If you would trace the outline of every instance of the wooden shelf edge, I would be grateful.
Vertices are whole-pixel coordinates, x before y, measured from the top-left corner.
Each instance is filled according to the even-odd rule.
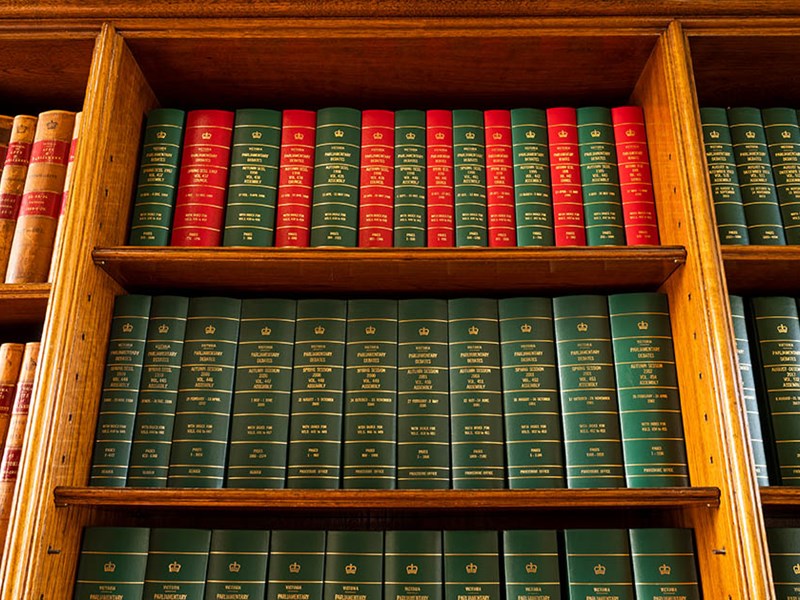
[[[800,487],[776,486],[765,486],[760,488],[761,504],[763,508],[782,508],[780,509],[793,508],[800,511]]]
[[[50,296],[51,287],[50,283],[38,283],[34,284],[0,284],[0,325],[12,325],[40,323],[44,322],[46,311]]]
[[[800,265],[800,245],[789,245],[787,246],[722,246],[721,251],[728,287],[731,293],[746,294],[800,294],[800,281],[797,277],[797,270]]]

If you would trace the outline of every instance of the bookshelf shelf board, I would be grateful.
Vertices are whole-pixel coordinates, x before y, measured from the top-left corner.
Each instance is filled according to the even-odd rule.
[[[49,283],[39,283],[35,284],[0,284],[0,325],[11,325],[40,323],[44,320],[51,287]]]
[[[800,295],[800,245],[788,246],[722,246],[722,255],[728,287],[731,293],[746,295],[754,294],[763,295],[777,294]]]
[[[577,293],[601,288],[610,291],[657,289],[686,259],[686,250],[680,246],[611,248],[456,248],[442,249],[426,248],[410,250],[354,248],[329,249],[239,248],[172,248],[146,249],[130,247],[98,248],[93,251],[94,261],[129,291],[191,290],[254,293],[405,293],[444,294],[490,290],[495,294],[542,292]]]
[[[696,506],[719,507],[720,493],[717,488],[708,487],[635,489],[591,489],[579,490],[557,489],[525,490],[308,490],[194,489],[151,489],[76,487],[55,487],[54,498],[57,506],[87,506],[109,508],[153,509],[178,508],[216,509],[279,510],[303,511],[371,509],[390,510],[447,510],[493,511],[507,509],[545,510],[568,509],[670,508]]]
[[[760,488],[761,504],[765,509],[779,509],[783,510],[788,509],[800,510],[800,487],[778,486],[766,486]]]

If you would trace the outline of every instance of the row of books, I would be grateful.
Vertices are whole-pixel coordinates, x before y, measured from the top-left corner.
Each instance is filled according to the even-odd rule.
[[[689,485],[687,462],[667,296],[659,292],[552,297],[421,299],[256,299],[131,295],[117,297],[111,329],[90,481],[90,485],[156,487],[418,488],[649,487]]]
[[[788,600],[799,597],[800,593],[800,528],[794,527],[767,527],[766,532],[775,594],[775,598],[779,600]]]
[[[800,244],[800,131],[796,109],[778,107],[762,109],[747,107],[722,108],[707,107],[700,110],[706,156],[719,237],[722,244],[737,245],[773,245]]]
[[[625,600],[701,599],[692,531],[678,528],[600,529],[474,531],[370,531],[250,530],[96,527],[85,529],[73,600],[89,600],[98,598],[211,600],[236,598],[252,600],[316,599],[321,600],[560,600],[616,599]]]
[[[659,243],[652,181],[643,113],[639,106],[601,107],[495,110],[363,110],[335,107],[312,110],[241,109],[236,111],[157,109],[147,114],[130,235],[130,245],[298,247],[314,246],[385,247],[652,245]]]
[[[0,142],[7,140],[7,146],[0,145],[2,172],[0,176],[0,271],[5,283],[42,283],[52,279],[54,249],[59,248],[63,226],[63,215],[68,204],[72,167],[76,151],[81,114],[62,110],[50,110],[36,116],[20,115],[13,117],[0,116]]]

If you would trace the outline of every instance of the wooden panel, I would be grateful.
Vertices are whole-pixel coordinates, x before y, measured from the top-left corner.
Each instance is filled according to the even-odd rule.
[[[731,293],[746,295],[789,295],[800,296],[800,246],[769,247],[761,246],[723,246],[721,248],[728,288]]]
[[[50,284],[0,284],[0,327],[24,323],[24,324],[43,323],[50,292]]]

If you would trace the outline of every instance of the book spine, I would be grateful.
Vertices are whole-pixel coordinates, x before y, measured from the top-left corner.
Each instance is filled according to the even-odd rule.
[[[738,107],[727,110],[730,131],[737,172],[748,229],[751,244],[766,245],[786,245],[786,240],[775,187],[760,109],[747,107]]]
[[[509,110],[486,110],[484,116],[486,147],[486,182],[488,243],[489,247],[503,247],[516,246],[516,236],[514,185],[514,167],[512,153],[511,117]]]
[[[235,113],[223,239],[223,246],[269,247],[273,246],[281,132],[281,113],[275,110],[263,109],[240,109]]]
[[[394,214],[394,247],[424,247],[426,243],[426,211],[425,207],[426,197],[426,167],[425,112],[418,110],[409,109],[396,111],[395,117],[394,192],[395,197]]]
[[[736,346],[738,371],[742,385],[743,399],[747,416],[750,443],[758,486],[769,486],[768,466],[760,412],[758,404],[752,359],[743,298],[737,295],[729,295],[734,334]]]
[[[356,247],[358,239],[358,210],[361,131],[361,111],[350,108],[323,108],[317,112],[316,144],[310,245],[317,247]]]
[[[559,369],[560,395],[567,474],[568,488],[625,487],[625,481],[612,347],[607,300],[605,296],[594,295],[559,296],[553,299],[556,345]]]
[[[797,305],[793,298],[784,296],[752,297],[753,314],[758,343],[765,404],[770,414],[773,438],[776,443],[778,484],[793,485],[800,481],[800,442],[796,433],[800,427],[800,341],[800,324]]]
[[[347,302],[342,300],[316,299],[299,299],[297,309],[296,336],[294,351],[287,475],[287,488],[318,488],[335,489],[339,487],[341,464],[341,451]]]
[[[629,530],[632,568],[637,600],[679,599],[700,600],[701,596],[695,562],[696,562],[691,529],[677,528],[635,528]]]
[[[316,138],[316,115],[315,111],[299,110],[284,110],[283,116],[279,165],[279,179],[275,231],[275,247],[305,247],[309,245],[311,221],[311,208],[314,174],[314,161]]]
[[[627,486],[631,488],[689,486],[689,478],[679,393],[667,295],[660,292],[612,294],[608,298],[617,387],[623,450]]]
[[[615,245],[625,245],[625,231],[622,213],[616,151],[611,113],[609,109],[602,107],[583,107],[576,110],[584,211],[587,245],[592,246]]]
[[[0,274],[5,276],[7,269],[15,229],[30,159],[30,155],[36,129],[37,118],[32,116],[18,115],[14,120],[13,130],[0,179]]]
[[[66,214],[71,194],[72,180],[72,174],[74,170],[74,166],[82,120],[82,111],[75,114],[74,128],[69,151],[62,195],[60,212],[58,217],[55,237],[53,247],[53,258],[51,261],[47,282],[52,282],[55,276],[55,272],[58,262],[58,258],[61,254],[63,233],[66,222]]]
[[[498,533],[494,531],[468,531],[443,531],[445,600],[501,600]]]
[[[362,117],[360,175],[358,214],[359,223],[358,247],[392,247],[394,231],[394,126],[394,111],[372,109],[363,111]]]
[[[800,528],[794,527],[768,527],[766,531],[774,590],[776,600],[789,600],[800,593],[800,574],[796,569],[796,565],[800,563]]]
[[[10,423],[12,411],[24,353],[25,345],[17,343],[2,343],[0,347],[0,456],[5,445]]]
[[[184,110],[159,108],[150,111],[147,115],[143,138],[138,177],[133,206],[129,244],[133,246],[167,246],[169,242],[178,181],[180,153],[183,141],[185,114]]]
[[[221,110],[195,110],[187,113],[171,237],[171,246],[207,247],[221,245],[224,222],[225,204],[234,120],[234,112]]]
[[[510,110],[513,149],[514,183],[517,241],[517,246],[551,246],[555,244],[553,225],[553,208],[546,113],[540,109],[525,108]]]
[[[403,489],[446,489],[450,487],[449,394],[448,322],[447,301],[443,299],[400,299],[398,303],[398,385],[397,458],[398,468],[397,487]]]
[[[150,529],[140,527],[86,527],[84,532],[79,559],[73,600],[95,600],[109,598],[121,600],[142,599],[148,555]]]
[[[503,548],[505,580],[505,599],[510,600],[528,600],[535,598],[542,600],[559,600],[561,596],[558,543],[556,530],[508,530],[503,532]]]
[[[585,246],[587,242],[584,220],[584,210],[581,179],[581,173],[576,112],[574,108],[557,107],[547,109],[546,114],[550,162],[554,233],[556,246]]]
[[[14,117],[6,115],[0,115],[0,165],[4,164],[8,149],[13,128]],[[0,177],[2,173],[2,166],[0,166]]]
[[[453,487],[457,489],[480,488],[505,488],[502,398],[497,300],[485,298],[457,298],[448,300],[449,341],[452,474]]]
[[[40,114],[37,123],[35,136],[30,155],[30,160],[11,247],[5,282],[10,283],[32,283],[45,282],[49,272],[58,217],[60,210],[69,151],[74,125],[75,113],[64,111],[49,111]]]
[[[761,110],[778,202],[787,244],[800,244],[800,129],[795,109],[775,107]]]
[[[442,531],[423,531],[403,530],[403,531],[385,531],[384,568],[384,600],[408,600],[412,597],[416,600],[443,600]]]
[[[566,558],[566,568],[569,584],[569,599],[574,600],[587,600],[591,598],[614,598],[620,600],[635,600],[629,540],[627,531],[623,529],[566,529],[564,535]]]
[[[209,600],[264,600],[266,593],[266,580],[269,552],[270,532],[265,530],[232,530],[214,529],[211,533],[211,538],[206,577],[205,598]]]
[[[326,531],[292,530],[272,530],[271,535],[268,573],[267,600],[312,599],[321,599],[323,593],[326,535]]]
[[[734,156],[727,114],[725,108],[708,107],[700,109],[705,153],[720,243],[724,245],[749,245],[750,242],[741,191]]]
[[[227,487],[252,488],[284,488],[285,481],[291,395],[292,364],[296,311],[296,301],[280,299],[244,299],[242,303],[242,316],[241,320],[226,483]]]
[[[467,109],[452,110],[453,129],[454,200],[455,216],[455,242],[458,247],[472,246],[487,247],[487,208],[485,134],[482,111]]]
[[[102,390],[100,399],[89,485],[96,486],[124,487],[127,479],[134,425],[138,401],[151,301],[151,297],[146,295],[121,295],[116,298],[111,324]]]
[[[505,446],[510,488],[560,488],[566,485],[564,467],[558,391],[558,373],[556,363],[552,308],[550,298],[503,298],[498,301],[502,365],[503,401],[505,432]]]
[[[131,487],[166,487],[177,397],[180,377],[189,301],[187,297],[171,296],[153,296],[145,344],[141,381],[135,419],[128,472],[127,485]]]
[[[428,110],[426,114],[427,180],[427,247],[455,247],[454,165],[453,146],[453,116],[450,110]]]
[[[224,480],[240,318],[241,300],[217,297],[197,297],[190,299],[176,405],[167,487],[194,487],[215,488],[222,487]]]
[[[327,535],[323,600],[382,600],[383,570],[383,555],[384,533],[380,531],[329,531]]]
[[[612,108],[611,112],[618,165],[620,198],[627,245],[659,245],[659,240],[656,210],[643,110],[638,106],[623,106]]]
[[[204,529],[152,528],[150,533],[149,548],[145,577],[144,592],[142,598],[151,599],[179,598],[189,600],[201,600],[204,596],[210,545],[211,531]]]

